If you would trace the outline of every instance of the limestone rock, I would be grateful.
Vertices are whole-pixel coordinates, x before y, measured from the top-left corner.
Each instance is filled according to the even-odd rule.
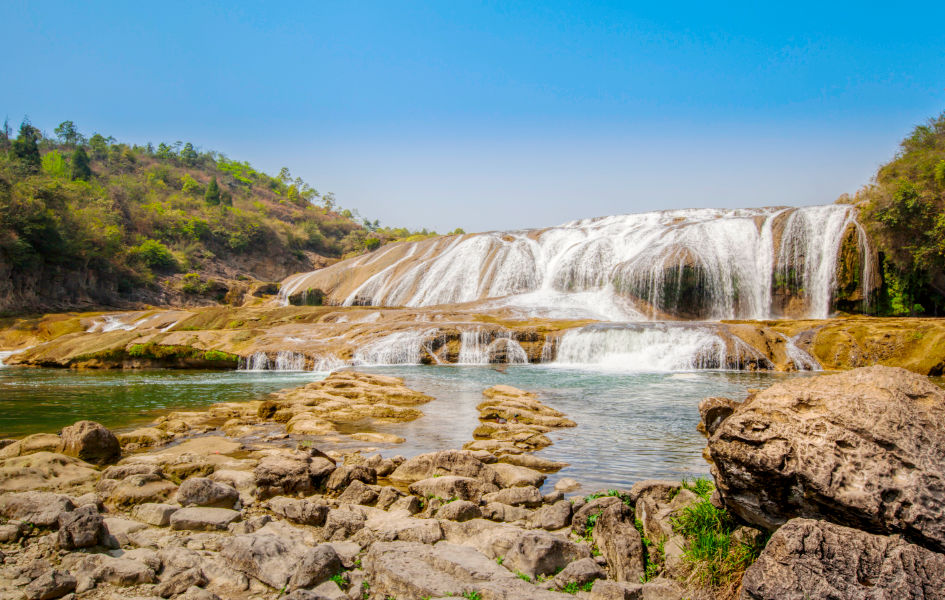
[[[313,457],[310,453],[302,452],[287,452],[264,457],[254,469],[258,495],[263,498],[278,495],[311,494],[325,481],[335,468],[334,464],[328,459],[321,457]]]
[[[802,600],[806,598],[840,598],[854,600],[881,598],[921,598],[939,600],[945,599],[945,556],[906,542],[895,536],[880,536],[826,522],[799,518],[791,520],[776,531],[757,560],[745,573],[740,598],[744,600]]]
[[[304,499],[295,499],[281,496],[272,498],[268,502],[268,506],[271,511],[291,521],[302,524],[316,526],[323,526],[330,508],[325,503]]]
[[[392,486],[383,486],[380,491],[377,498],[376,507],[383,510],[387,510],[389,508],[399,499],[403,496],[403,493]]]
[[[115,435],[101,424],[91,421],[84,420],[64,428],[60,433],[61,443],[58,450],[62,454],[75,457],[94,464],[107,464],[115,462],[121,457],[121,446]]]
[[[43,433],[31,435],[7,445],[0,450],[0,459],[22,456],[38,452],[56,452],[61,444],[61,440],[58,435]]]
[[[336,468],[331,474],[326,484],[327,489],[334,491],[338,491],[347,488],[354,481],[359,481],[366,484],[375,484],[377,480],[376,472],[371,468],[360,465],[343,465]]]
[[[391,481],[400,485],[406,485],[436,476],[458,476],[484,480],[489,483],[495,483],[495,473],[491,470],[491,466],[484,464],[473,456],[472,452],[453,450],[447,450],[422,454],[407,460],[395,469],[390,476]]]
[[[620,498],[612,496],[603,496],[592,500],[584,504],[575,510],[572,519],[572,531],[580,537],[584,537],[586,533],[589,518],[593,515],[599,515],[608,507],[615,504],[622,503]]]
[[[745,521],[771,530],[793,517],[825,518],[877,533],[897,533],[937,551],[945,551],[945,512],[941,511],[945,472],[945,392],[924,377],[902,369],[874,366],[838,374],[787,381],[760,392],[719,424],[708,445],[717,485],[726,506]]]
[[[0,496],[0,516],[21,521],[32,523],[39,527],[51,527],[58,524],[61,513],[74,510],[75,506],[70,498],[64,495],[46,492],[19,492]]]
[[[553,585],[559,590],[571,583],[575,583],[580,587],[597,579],[603,579],[607,576],[601,568],[593,558],[584,558],[572,562],[553,578]]]
[[[529,517],[529,522],[532,526],[552,531],[567,527],[571,524],[572,508],[571,503],[566,500],[561,500],[552,504],[543,506],[537,510]]]
[[[478,503],[484,494],[497,491],[496,486],[481,480],[469,477],[457,476],[444,476],[440,477],[433,477],[412,483],[409,487],[410,492],[425,498],[438,497],[446,500],[454,498]]]
[[[440,508],[436,513],[436,518],[462,522],[482,517],[482,513],[479,507],[475,503],[459,500],[447,504]]]
[[[495,484],[502,488],[523,487],[533,487],[538,488],[544,483],[546,476],[538,471],[525,467],[504,463],[497,463],[489,466],[496,474]]]
[[[326,540],[331,541],[338,541],[343,540],[351,536],[364,527],[365,517],[360,513],[348,510],[339,509],[329,511],[326,519],[323,532]]]
[[[163,598],[169,598],[183,593],[193,586],[201,587],[207,585],[208,580],[201,569],[195,567],[178,572],[169,577],[165,577],[154,589],[154,593]]]
[[[621,502],[607,506],[598,518],[593,530],[593,539],[610,568],[611,577],[616,581],[637,582],[644,573],[644,548],[641,537],[634,524],[635,517],[634,510]]]
[[[57,541],[59,547],[68,550],[90,547],[104,543],[108,532],[103,519],[94,506],[87,505],[70,512],[64,512],[59,514]]]
[[[157,503],[145,503],[135,506],[132,513],[135,518],[151,525],[163,527],[169,525],[171,516],[180,508],[172,505]]]
[[[50,570],[34,580],[30,584],[26,586],[25,595],[28,600],[51,600],[65,596],[75,590],[76,586],[76,578],[67,572],[55,570]]]
[[[505,556],[503,564],[510,568],[521,572],[533,578],[539,575],[550,575],[565,567],[573,561],[583,558],[590,558],[590,550],[585,546],[576,544],[565,538],[542,530],[528,530],[518,536]]]
[[[482,502],[498,502],[509,505],[516,506],[525,506],[531,508],[536,508],[542,504],[542,496],[537,487],[530,486],[524,487],[514,487],[483,495]]]
[[[157,475],[151,474],[142,474],[138,475],[132,475],[122,480],[108,491],[105,501],[107,505],[118,508],[129,508],[140,503],[160,503],[170,498],[177,491],[177,486],[171,482]],[[115,480],[103,480],[102,483]]]
[[[310,588],[326,581],[332,576],[342,570],[342,561],[331,544],[322,544],[316,547],[306,549],[298,562],[294,573],[289,583],[291,588]]]
[[[0,489],[9,492],[44,490],[53,491],[67,491],[71,493],[80,493],[90,489],[99,477],[99,472],[91,465],[79,459],[48,451],[39,451],[21,456],[17,456],[0,460]]]
[[[528,510],[522,507],[518,507],[496,502],[489,502],[481,507],[481,513],[484,518],[494,521],[513,523],[514,522],[525,521],[531,517],[532,513]]]
[[[192,477],[182,482],[177,491],[176,501],[183,506],[205,506],[232,509],[240,499],[238,491],[230,486],[202,477]]]
[[[240,512],[224,508],[202,507],[187,507],[174,512],[170,518],[170,525],[172,530],[192,530],[201,531],[226,530],[229,525],[240,518]]]
[[[97,555],[98,565],[92,573],[92,580],[109,583],[120,586],[129,586],[146,583],[153,583],[157,580],[154,571],[148,566],[137,561],[124,558],[116,558],[106,555]]]

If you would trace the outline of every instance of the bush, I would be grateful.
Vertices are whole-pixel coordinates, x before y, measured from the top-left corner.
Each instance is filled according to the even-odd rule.
[[[177,262],[170,250],[163,244],[157,240],[149,239],[139,245],[134,251],[140,258],[144,264],[153,269],[168,271],[176,270],[177,266]]]

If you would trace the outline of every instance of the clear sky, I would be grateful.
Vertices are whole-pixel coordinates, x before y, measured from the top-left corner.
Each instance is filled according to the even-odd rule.
[[[0,65],[0,111],[16,125],[24,115],[50,133],[61,120],[72,119],[84,133],[98,132],[136,143],[183,140],[249,162],[273,174],[284,165],[323,192],[333,191],[339,203],[385,224],[472,231],[550,225],[577,218],[678,207],[826,204],[868,182],[877,165],[892,157],[899,140],[915,125],[945,109],[945,2],[882,3],[850,2],[783,3],[655,2],[285,2],[19,2],[5,0],[1,7],[5,53]]]

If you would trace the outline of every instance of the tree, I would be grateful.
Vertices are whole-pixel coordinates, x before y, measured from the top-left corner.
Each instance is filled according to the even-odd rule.
[[[85,150],[82,146],[79,146],[72,155],[72,165],[71,176],[72,180],[76,180],[89,181],[92,175],[92,173],[89,162],[89,157]]]
[[[198,153],[196,152],[192,143],[188,142],[184,146],[180,152],[180,156],[183,161],[185,165],[192,165],[196,164],[198,157]]]
[[[162,142],[159,145],[156,153],[159,158],[168,159],[172,157],[173,153],[171,147],[166,144]]]
[[[4,149],[8,147],[10,143],[10,136],[12,135],[12,131],[9,124],[9,119],[5,118],[2,128],[0,131],[0,149]]]
[[[279,173],[278,178],[282,183],[288,184],[291,180],[291,176],[288,167],[282,167]]]
[[[96,133],[89,139],[89,144],[93,157],[99,160],[103,160],[107,157],[108,151],[108,145],[105,138],[100,134]]]
[[[82,136],[78,131],[75,125],[71,120],[67,120],[59,124],[59,125],[54,131],[60,142],[70,146],[75,146],[80,140]]]
[[[14,159],[19,162],[22,168],[29,173],[34,173],[39,171],[41,164],[41,159],[37,141],[42,137],[40,131],[31,125],[28,120],[24,120],[21,125],[17,139],[13,142],[11,151]]]
[[[207,187],[204,197],[206,203],[210,205],[219,205],[221,201],[221,194],[216,177],[213,177]]]

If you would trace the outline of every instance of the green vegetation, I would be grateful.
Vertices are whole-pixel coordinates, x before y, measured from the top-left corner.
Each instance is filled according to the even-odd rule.
[[[690,567],[693,580],[704,586],[715,589],[717,597],[734,597],[745,571],[757,558],[764,546],[763,542],[753,543],[733,538],[733,533],[738,527],[731,515],[726,510],[717,508],[709,501],[714,488],[708,480],[697,480],[686,488],[699,493],[701,500],[683,509],[673,520],[674,530],[685,538],[686,542],[683,551],[683,557]]]
[[[33,296],[39,304],[55,302],[59,307],[92,299],[112,306],[123,301],[162,302],[161,290],[180,290],[178,272],[196,273],[206,280],[211,272],[231,272],[236,280],[277,279],[311,267],[318,257],[338,258],[374,250],[385,243],[415,235],[406,229],[380,228],[379,223],[360,218],[356,211],[340,208],[331,193],[322,194],[284,168],[276,178],[214,151],[202,151],[191,143],[127,144],[97,133],[87,139],[70,120],[55,128],[55,137],[47,137],[26,120],[15,135],[7,123],[0,132],[0,263],[10,274],[0,297]],[[197,295],[211,291],[190,284],[183,293]],[[0,301],[0,310],[16,309]],[[435,235],[424,230],[416,235]]]
[[[329,577],[330,581],[334,582],[341,590],[346,590],[347,586],[347,582],[343,572],[341,572]]]
[[[873,183],[857,192],[855,198],[841,197],[840,202],[854,202],[860,207],[861,216],[880,254],[883,284],[876,302],[876,312],[886,315],[940,314],[945,305],[945,178],[945,113],[918,126],[901,142],[899,152],[892,160],[879,168]]]

